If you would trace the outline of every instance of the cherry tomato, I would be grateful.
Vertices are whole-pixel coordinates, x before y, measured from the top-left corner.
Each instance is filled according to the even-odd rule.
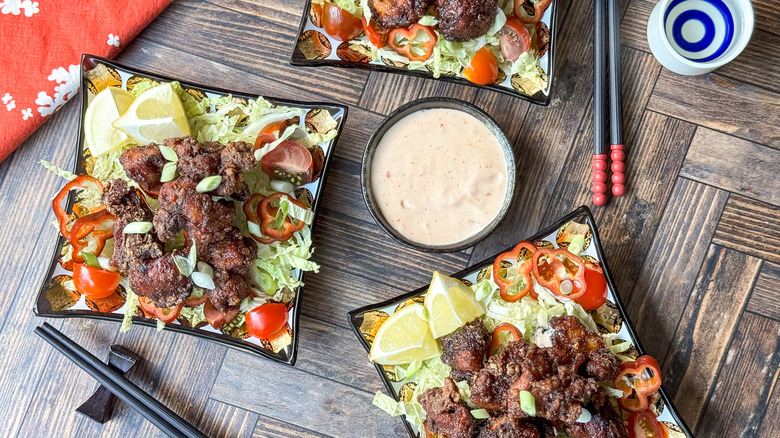
[[[292,124],[291,120],[287,119],[269,124],[260,131],[260,134],[271,134],[278,138],[282,132],[283,133],[286,128]]]
[[[269,303],[260,306],[250,311],[246,315],[246,322],[248,330],[255,338],[266,339],[276,333],[283,328],[288,319],[288,309],[283,303]]]
[[[473,83],[480,85],[486,85],[494,83],[498,77],[498,67],[496,59],[492,53],[485,46],[477,52],[463,72],[464,77]]]
[[[326,3],[323,9],[322,16],[322,25],[326,32],[332,37],[340,41],[348,41],[353,39],[360,35],[363,31],[361,19],[332,3]]]
[[[630,438],[666,438],[666,435],[656,419],[650,411],[642,411],[644,412],[635,413],[628,417],[628,429]]]
[[[588,311],[597,309],[605,303],[607,298],[607,286],[606,279],[601,268],[597,266],[586,263],[585,279],[586,287],[585,294],[574,300]]]
[[[530,49],[532,44],[532,38],[526,26],[516,18],[510,16],[504,26],[499,32],[499,38],[502,54],[507,61],[514,62],[524,53]]]
[[[156,318],[157,319],[164,323],[170,323],[176,320],[180,312],[182,307],[181,303],[175,306],[168,308],[164,308],[158,307],[145,297],[139,297],[138,301],[141,308],[148,317]]]
[[[206,300],[204,307],[204,315],[210,325],[217,330],[221,329],[225,323],[229,322],[235,318],[239,311],[239,308],[231,309],[223,312],[214,307],[210,300]]]
[[[121,277],[120,273],[99,268],[92,267],[85,264],[77,263],[73,263],[73,279],[74,285],[77,291],[93,299],[108,297],[115,292],[119,284]]]
[[[388,36],[386,32],[381,32],[377,30],[374,26],[369,24],[363,16],[362,21],[362,26],[365,34],[369,40],[375,47],[380,48],[385,47],[388,42]]]
[[[254,151],[260,149],[266,145],[266,144],[271,143],[277,139],[276,135],[269,133],[260,133],[256,139],[254,147]]]
[[[520,21],[527,23],[535,23],[541,20],[546,10],[551,4],[552,0],[538,0],[534,2],[530,0],[514,0],[514,6],[513,11],[514,15],[520,19]]]
[[[307,184],[312,181],[313,175],[313,159],[311,154],[302,144],[292,141],[285,140],[276,146],[276,147],[261,158],[261,170],[273,179],[287,181],[297,185]]]

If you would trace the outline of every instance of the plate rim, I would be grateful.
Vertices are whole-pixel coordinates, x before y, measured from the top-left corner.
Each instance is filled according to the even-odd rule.
[[[596,222],[589,207],[583,205],[553,222],[552,224],[542,229],[524,240],[535,241],[547,236],[556,231],[567,222],[583,217],[593,232],[593,245],[602,266],[605,277],[609,286],[614,293],[615,303],[629,333],[639,354],[644,355],[645,351],[639,339],[609,272],[608,264],[601,244],[601,240]],[[419,296],[425,292],[428,286],[426,285],[414,290],[375,304],[369,304],[352,310],[347,313],[348,324],[361,343],[366,352],[370,352],[370,347],[360,332],[357,320],[358,315]],[[679,414],[676,407],[669,398],[661,386],[659,393],[671,415],[675,419],[685,435],[691,438],[695,437],[689,427]],[[495,254],[457,272],[449,276],[456,278],[461,278],[483,268],[492,262],[499,255],[513,248],[509,247]],[[372,362],[379,375],[385,388],[394,399],[398,400],[398,395],[380,365]],[[414,432],[404,415],[400,416],[405,426],[410,438],[418,438],[418,434]]]
[[[84,85],[87,75],[86,66],[98,63],[133,74],[164,82],[179,81],[185,88],[194,88],[218,94],[229,94],[238,98],[253,99],[261,97],[275,104],[292,105],[301,107],[331,109],[341,112],[341,118],[338,122],[336,136],[332,139],[328,154],[326,154],[321,176],[320,195],[315,200],[320,201],[323,193],[337,144],[345,126],[349,108],[344,104],[300,101],[230,90],[183,81],[160,74],[136,68],[99,56],[83,53],[79,67],[81,71],[79,97],[80,110],[79,131],[75,152],[75,159],[71,171],[77,174],[82,174],[83,153],[81,147],[84,142],[84,118],[87,106],[85,100],[88,90]],[[304,286],[297,288],[293,306],[295,310],[293,317],[291,350],[289,356],[271,352],[248,344],[239,339],[220,333],[206,332],[180,324],[166,325],[164,329],[179,333],[183,333],[221,344],[237,348],[283,364],[294,366],[297,359],[300,315]],[[122,321],[122,315],[111,313],[82,310],[47,311],[38,307],[45,298],[46,289],[58,265],[59,255],[65,240],[58,232],[57,240],[54,246],[51,261],[39,288],[33,307],[35,316],[60,319],[71,318],[93,319],[111,321]],[[155,328],[157,324],[146,318],[133,316],[133,323]],[[315,230],[321,202],[315,202],[313,208],[314,220],[310,227],[311,231]],[[72,191],[67,198],[67,210],[73,207],[74,196]],[[301,271],[301,281],[305,282],[306,272]]]
[[[301,20],[288,61],[291,66],[300,67],[314,67],[333,66],[341,68],[359,69],[414,76],[469,86],[478,89],[487,89],[521,99],[531,103],[545,107],[550,105],[555,87],[555,61],[558,21],[558,6],[559,0],[554,0],[550,6],[551,10],[550,23],[550,46],[547,53],[549,57],[549,71],[547,72],[549,85],[549,93],[542,98],[535,98],[540,92],[530,96],[519,93],[511,89],[494,85],[481,85],[475,84],[463,78],[443,75],[436,79],[428,72],[420,70],[409,70],[397,67],[393,67],[382,64],[360,63],[341,60],[313,59],[296,59],[296,51],[301,37],[305,30],[308,14],[311,7],[312,0],[306,0],[304,9],[301,15]]]

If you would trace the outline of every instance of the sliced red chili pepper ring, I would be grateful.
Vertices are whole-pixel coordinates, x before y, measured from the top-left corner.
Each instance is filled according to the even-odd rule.
[[[585,294],[587,285],[585,279],[585,262],[579,257],[565,249],[540,249],[533,255],[533,274],[539,284],[549,290],[558,297],[575,300]]]
[[[267,197],[259,204],[257,213],[260,217],[262,221],[261,229],[262,233],[279,241],[286,241],[296,232],[302,229],[305,223],[287,215],[279,225],[277,222],[278,204],[282,198],[286,197],[288,201],[301,207],[306,208],[303,204],[285,193],[278,192]]]
[[[502,323],[497,325],[492,334],[492,339],[489,351],[489,355],[495,354],[502,346],[502,341],[500,335],[503,332],[507,332],[512,335],[514,341],[518,341],[522,339],[522,335],[518,329],[513,325],[509,323]]]
[[[393,29],[388,35],[388,44],[396,52],[405,56],[411,61],[425,61],[432,56],[434,47],[437,41],[436,33],[430,28],[420,24],[416,24],[408,29],[402,28]],[[427,41],[419,41],[418,36],[421,31],[427,37]],[[420,54],[415,54],[416,50]]]
[[[617,389],[623,391],[623,395],[618,401],[621,408],[630,412],[639,412],[647,410],[649,406],[649,396],[660,388],[661,384],[661,378],[660,367],[655,359],[649,355],[644,355],[633,361],[626,362],[621,364],[619,373],[613,382],[613,386]]]
[[[145,297],[141,296],[138,300],[140,306],[146,315],[157,319],[164,323],[170,323],[176,320],[182,308],[183,304],[181,303],[169,308],[162,308],[158,307]]]
[[[74,215],[66,213],[62,204],[71,190],[79,188],[84,189],[88,188],[85,183],[89,182],[95,185],[102,194],[103,188],[102,183],[97,179],[87,175],[79,175],[65,185],[55,197],[52,202],[52,206],[59,223],[60,233],[64,238],[69,239],[70,237],[70,232],[67,228],[68,223],[74,219]]]
[[[499,287],[501,296],[505,301],[512,302],[519,300],[533,289],[533,281],[531,277],[533,255],[537,249],[533,243],[526,241],[520,241],[512,251],[506,252],[499,255],[495,260],[493,264],[493,280]]]
[[[257,213],[259,205],[266,197],[260,193],[256,193],[251,195],[249,199],[243,203],[242,208],[247,220],[247,226],[249,227],[249,222],[256,224],[261,231],[262,232],[261,222]],[[258,236],[250,231],[250,236],[257,241],[266,245],[274,242],[278,239],[262,236]]]
[[[96,247],[94,253],[97,257],[102,252],[106,242],[109,238],[113,238],[113,231],[111,226],[101,229],[98,228],[107,222],[115,222],[115,217],[108,213],[106,209],[102,209],[84,216],[75,221],[70,231],[70,242],[73,249],[72,260],[77,263],[82,263],[84,259],[80,252],[89,245],[88,235],[92,237],[96,243]]]

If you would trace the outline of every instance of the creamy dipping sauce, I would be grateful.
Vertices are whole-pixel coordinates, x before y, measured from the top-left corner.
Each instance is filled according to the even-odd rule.
[[[426,245],[445,245],[460,242],[478,233],[490,224],[500,211],[507,189],[507,164],[502,148],[494,134],[478,119],[463,111],[439,108],[422,110],[404,117],[387,130],[377,147],[371,163],[370,188],[381,212],[393,228],[409,240]]]

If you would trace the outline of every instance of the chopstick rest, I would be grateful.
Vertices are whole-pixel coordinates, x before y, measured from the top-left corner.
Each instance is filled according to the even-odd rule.
[[[76,411],[97,422],[103,424],[109,420],[112,414],[115,397],[105,386],[100,385],[90,398],[77,408]],[[112,345],[109,350],[109,366],[119,372],[123,375],[133,367],[136,363],[141,361],[142,357],[127,349],[119,345]]]

